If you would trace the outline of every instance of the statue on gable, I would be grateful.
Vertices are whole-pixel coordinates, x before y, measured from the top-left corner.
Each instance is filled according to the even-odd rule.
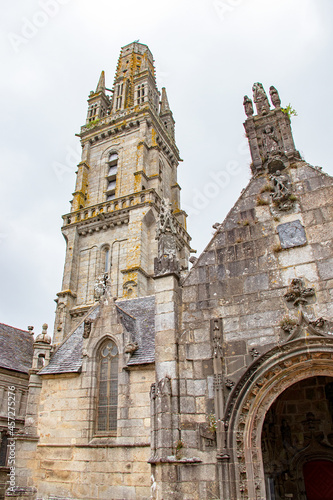
[[[270,112],[270,107],[267,96],[262,84],[258,82],[255,82],[252,88],[253,92],[253,99],[256,105],[258,115],[263,115],[268,114],[269,110]]]
[[[290,180],[288,176],[283,174],[279,169],[275,173],[270,176],[270,180],[272,181],[274,190],[272,194],[272,199],[273,203],[277,206],[279,210],[286,211],[290,210],[294,204],[290,198],[292,194],[292,189]]]
[[[254,112],[253,108],[253,104],[251,99],[246,95],[244,97],[243,104],[245,111],[247,117],[248,117],[252,116]]]
[[[280,150],[278,138],[276,136],[274,132],[274,128],[270,125],[266,125],[263,131],[263,147],[265,151],[266,154],[271,154],[269,153],[277,152]]]
[[[269,91],[272,103],[275,108],[278,107],[280,107],[281,103],[281,102],[277,89],[273,86],[271,86]]]

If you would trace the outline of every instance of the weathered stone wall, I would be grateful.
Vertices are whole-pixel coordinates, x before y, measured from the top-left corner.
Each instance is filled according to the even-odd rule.
[[[252,180],[205,251],[194,266],[183,286],[183,327],[188,337],[183,347],[184,369],[186,361],[194,361],[190,374],[194,373],[195,361],[210,358],[210,340],[207,320],[211,317],[222,317],[224,339],[227,350],[226,374],[236,381],[252,359],[250,351],[255,348],[261,353],[285,338],[278,322],[285,316],[292,313],[292,306],[286,302],[284,295],[293,278],[305,279],[305,286],[314,286],[316,297],[310,312],[316,317],[324,316],[332,317],[332,290],[333,188],[332,178],[301,162],[297,167],[289,169],[297,199],[294,211],[287,213],[273,211],[269,202],[269,193],[260,193],[269,180],[263,176]],[[276,226],[298,219],[305,228],[307,241],[305,245],[281,250]],[[268,201],[265,205],[258,204],[258,195]]]
[[[132,369],[128,371],[119,373],[118,420],[117,436],[113,437],[96,437],[90,434],[91,418],[96,419],[93,396],[91,392],[91,379],[87,372],[75,375],[59,375],[47,378],[43,377],[43,385],[40,398],[38,432],[40,438],[35,452],[36,443],[30,444],[26,441],[23,446],[19,466],[32,471],[26,486],[38,485],[38,495],[77,498],[121,499],[125,498],[140,499],[149,498],[150,486],[150,466],[148,462],[150,451],[149,441],[150,435],[150,413],[149,390],[154,377],[154,370]]]
[[[270,175],[265,173],[252,179],[206,249],[194,265],[182,286],[182,319],[179,349],[181,436],[190,454],[200,455],[200,439],[207,445],[207,436],[201,439],[203,422],[208,423],[208,415],[214,412],[214,391],[218,385],[222,386],[225,404],[233,388],[254,360],[277,344],[285,342],[293,336],[304,336],[301,311],[308,323],[323,317],[328,325],[333,318],[332,302],[333,288],[332,260],[333,226],[333,179],[300,160],[285,172],[291,180],[293,205],[290,210],[281,211],[272,203]],[[306,241],[290,248],[282,249],[277,228],[283,224],[299,220],[305,231]],[[222,340],[223,362],[220,376],[213,369],[214,346],[210,322],[212,318],[222,318]],[[290,291],[291,281],[301,278],[300,301],[288,299],[284,295]],[[325,336],[325,327],[321,328],[311,333]],[[310,291],[309,295],[302,299],[304,288]],[[214,453],[209,456],[214,463]]]
[[[15,427],[20,430],[23,428],[27,402],[28,384],[28,376],[29,375],[4,369],[0,369],[0,444],[1,442],[1,432],[8,432],[8,402],[12,403],[13,400],[9,401],[8,396],[9,387],[15,387],[14,393],[15,395],[15,406],[10,407],[13,411],[15,415]],[[9,478],[9,467],[5,464],[1,464],[0,469],[0,498],[4,498],[5,488]]]

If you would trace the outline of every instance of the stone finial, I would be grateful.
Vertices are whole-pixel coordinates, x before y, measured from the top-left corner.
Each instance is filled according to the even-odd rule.
[[[281,103],[281,101],[277,90],[274,86],[270,86],[270,87],[269,91],[272,103],[275,108],[278,107],[280,107]]]
[[[267,96],[262,84],[258,82],[255,82],[252,88],[253,94],[253,99],[256,105],[258,115],[265,115],[269,113],[270,109],[270,107]]]
[[[253,108],[253,104],[251,99],[246,95],[244,97],[243,104],[245,111],[247,117],[248,117],[252,116],[254,112]]]
[[[287,291],[284,296],[287,302],[293,302],[293,304],[296,308],[299,304],[304,305],[308,303],[308,298],[315,296],[315,289],[312,287],[305,287],[303,280],[299,278],[294,278],[291,283]]]
[[[106,72],[102,71],[99,80],[98,85],[97,85],[95,93],[99,93],[100,92],[105,93],[105,73]]]
[[[48,326],[46,323],[42,325],[42,333],[38,335],[36,339],[36,343],[42,343],[51,344],[51,339],[50,335],[47,334],[47,330]]]
[[[29,334],[33,336],[34,334],[33,329],[34,331],[34,326],[31,326],[31,325],[27,327],[29,332]]]
[[[168,100],[167,93],[165,87],[163,87],[162,90],[161,101],[160,114],[163,114],[170,111],[170,108]]]

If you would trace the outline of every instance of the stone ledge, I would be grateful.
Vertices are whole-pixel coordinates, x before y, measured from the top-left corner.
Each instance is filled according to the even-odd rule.
[[[179,459],[178,459],[174,456],[170,456],[163,458],[153,457],[148,460],[148,463],[153,464],[160,464],[164,463],[177,464],[195,464],[202,463],[201,459],[197,457],[186,457]]]

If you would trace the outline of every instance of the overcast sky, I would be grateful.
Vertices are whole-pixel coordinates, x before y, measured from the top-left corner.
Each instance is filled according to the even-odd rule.
[[[0,321],[25,330],[30,323],[38,333],[45,321],[53,328],[56,293],[61,290],[65,243],[60,231],[63,214],[67,213],[74,189],[76,165],[79,161],[79,141],[75,134],[85,122],[88,94],[97,84],[101,70],[106,70],[106,86],[111,88],[121,46],[138,39],[149,47],[155,57],[158,87],[166,86],[176,125],[176,138],[183,160],[179,167],[179,182],[182,187],[182,204],[189,214],[188,229],[193,238],[192,246],[201,253],[213,234],[212,224],[223,220],[250,178],[248,149],[244,136],[243,122],[245,118],[242,102],[244,94],[251,96],[252,83],[262,82],[267,92],[272,84],[278,89],[283,105],[292,104],[298,114],[292,121],[295,143],[308,162],[333,175],[331,152],[333,137],[332,116],[332,32],[333,0],[169,0],[165,2],[153,0],[92,1],[84,0],[16,0],[7,4],[2,14],[1,73],[1,195],[0,246],[1,262]],[[218,186],[217,177],[225,182]]]

